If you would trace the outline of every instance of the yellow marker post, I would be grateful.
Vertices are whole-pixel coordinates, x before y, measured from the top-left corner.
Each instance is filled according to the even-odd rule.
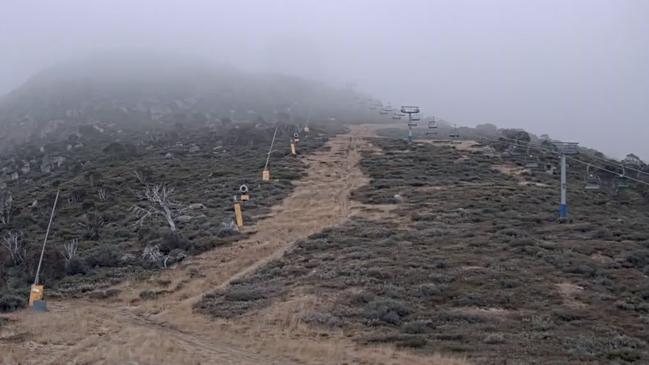
[[[235,218],[237,226],[240,227],[244,226],[243,225],[243,220],[242,211],[240,203],[234,203]]]
[[[264,169],[262,173],[262,180],[265,181],[270,181],[271,177],[270,175],[270,171],[268,169]]]
[[[296,156],[296,148],[294,143],[291,143],[291,154],[294,156]]]
[[[43,299],[44,291],[44,286],[35,284],[31,286],[31,287],[29,299],[29,306],[32,307],[34,302],[38,301]]]

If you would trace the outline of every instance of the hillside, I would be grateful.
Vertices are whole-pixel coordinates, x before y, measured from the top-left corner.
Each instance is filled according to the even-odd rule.
[[[196,306],[198,311],[216,318],[246,317],[274,311],[307,295],[314,301],[296,316],[319,332],[343,331],[365,345],[393,344],[420,354],[450,353],[469,357],[481,364],[522,363],[606,363],[645,362],[649,357],[645,321],[647,310],[647,258],[649,239],[647,200],[634,189],[615,196],[582,190],[579,172],[570,176],[573,221],[562,225],[557,222],[558,191],[556,177],[534,169],[528,171],[513,159],[490,154],[487,146],[467,148],[462,145],[418,142],[412,146],[397,139],[372,139],[375,149],[364,153],[361,166],[371,179],[369,184],[355,191],[352,196],[365,209],[342,226],[332,227],[297,243],[294,250],[226,288],[209,294]]]
[[[631,156],[620,163],[586,147],[568,161],[569,220],[558,221],[559,182],[557,149],[549,138],[485,124],[476,128],[455,128],[447,123],[416,128],[414,143],[405,142],[405,123],[368,113],[362,96],[304,80],[281,76],[253,75],[178,59],[143,64],[139,55],[66,64],[44,72],[2,100],[0,118],[5,144],[0,159],[0,313],[0,363],[308,364],[616,364],[648,362],[649,236],[649,189],[644,183],[648,166]],[[50,312],[37,314],[25,308],[56,191],[60,194],[41,273]],[[238,228],[233,223],[233,199],[242,183],[250,188],[251,201],[242,202],[245,226]],[[278,134],[270,158],[271,181],[260,180],[274,131]],[[298,155],[292,157],[289,145],[295,132],[299,132]],[[170,214],[159,213],[162,199]]]
[[[289,77],[266,75],[247,75],[230,69],[217,69],[185,60],[168,59],[144,65],[141,57],[118,55],[94,63],[84,60],[45,71],[5,98],[0,107],[0,128],[5,150],[0,155],[0,233],[3,245],[0,251],[0,311],[9,311],[25,306],[29,286],[35,275],[42,241],[57,191],[60,195],[41,277],[51,296],[78,295],[107,287],[127,278],[171,265],[187,257],[246,237],[232,229],[232,198],[243,183],[248,185],[255,200],[244,204],[245,221],[252,224],[293,189],[292,181],[300,177],[306,166],[290,155],[289,139],[308,122],[311,132],[303,137],[297,152],[308,153],[321,147],[331,135],[343,129],[323,122],[344,109],[345,93],[312,82]],[[138,224],[143,208],[148,208],[146,194],[157,188],[170,190],[169,200],[174,204],[175,233],[162,217],[154,216]],[[277,142],[270,163],[274,184],[260,184],[259,179],[276,126]],[[310,98],[324,98],[332,103],[332,114],[323,114],[309,103]],[[158,248],[154,256],[143,256],[144,250]],[[72,244],[75,248],[73,258],[65,247]]]

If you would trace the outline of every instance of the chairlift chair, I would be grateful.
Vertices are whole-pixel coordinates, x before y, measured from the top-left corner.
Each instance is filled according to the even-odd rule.
[[[436,129],[438,128],[437,123],[433,117],[428,123],[428,130],[426,133],[426,135],[432,136],[433,135],[437,135]]]
[[[513,145],[510,145],[507,152],[512,156],[519,156],[520,154],[519,150],[518,152],[518,147],[519,146],[511,144]]]
[[[449,133],[449,137],[452,138],[456,139],[460,138],[460,134],[459,134],[457,126],[454,126],[453,130]]]
[[[601,187],[601,180],[598,176],[591,172],[591,165],[587,165],[587,171],[585,179],[585,184],[584,189],[587,190],[599,190]]]
[[[617,190],[629,188],[629,184],[627,180],[626,175],[625,167],[623,165],[622,167],[622,173],[617,176],[615,184]]]
[[[531,169],[535,169],[539,167],[539,166],[538,162],[532,161],[531,162],[527,162],[525,165],[526,168]]]
[[[525,168],[532,169],[537,169],[539,165],[534,155],[530,151],[530,146],[528,145],[526,156],[526,159]]]

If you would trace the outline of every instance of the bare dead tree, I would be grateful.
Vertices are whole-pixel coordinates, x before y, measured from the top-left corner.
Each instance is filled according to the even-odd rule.
[[[79,226],[85,231],[84,236],[86,239],[95,240],[99,239],[100,235],[100,231],[102,227],[107,223],[102,216],[95,213],[86,213],[78,223]]]
[[[132,172],[138,182],[139,182],[143,185],[147,185],[150,179],[150,177],[152,173],[150,169],[143,167],[136,167]]]
[[[147,201],[148,205],[146,208],[135,205],[130,209],[134,212],[138,219],[136,225],[141,227],[147,219],[154,215],[159,215],[165,218],[172,232],[177,231],[175,220],[182,210],[182,206],[173,200],[172,196],[174,192],[174,188],[169,188],[164,185],[154,185],[152,186],[147,186],[144,192],[140,194],[140,198]]]
[[[82,203],[85,198],[86,194],[85,190],[81,189],[77,189],[70,192],[68,200],[68,203],[71,205]]]
[[[67,264],[68,263],[77,255],[77,252],[79,240],[78,238],[74,238],[67,243],[64,243],[64,256]]]
[[[25,250],[23,242],[20,238],[22,234],[18,232],[9,231],[3,239],[2,246],[6,248],[9,251],[10,257],[16,266],[24,261]]]
[[[106,201],[108,198],[108,193],[107,189],[103,188],[98,188],[97,193],[98,197],[100,200],[101,201]]]
[[[13,199],[12,194],[8,191],[0,191],[0,223],[5,224],[9,224],[11,219],[13,204]]]

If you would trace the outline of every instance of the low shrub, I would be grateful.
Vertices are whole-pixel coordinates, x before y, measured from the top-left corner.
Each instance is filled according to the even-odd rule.
[[[404,317],[413,311],[405,302],[389,298],[383,298],[379,297],[374,299],[368,303],[363,310],[363,317],[371,324],[378,322],[391,325],[399,325]]]
[[[119,263],[119,254],[112,248],[108,246],[102,245],[92,249],[87,255],[84,260],[86,265],[91,268],[98,267],[116,267]]]
[[[0,294],[0,312],[9,312],[17,310],[22,308],[26,306],[27,302],[26,298],[13,294]]]

